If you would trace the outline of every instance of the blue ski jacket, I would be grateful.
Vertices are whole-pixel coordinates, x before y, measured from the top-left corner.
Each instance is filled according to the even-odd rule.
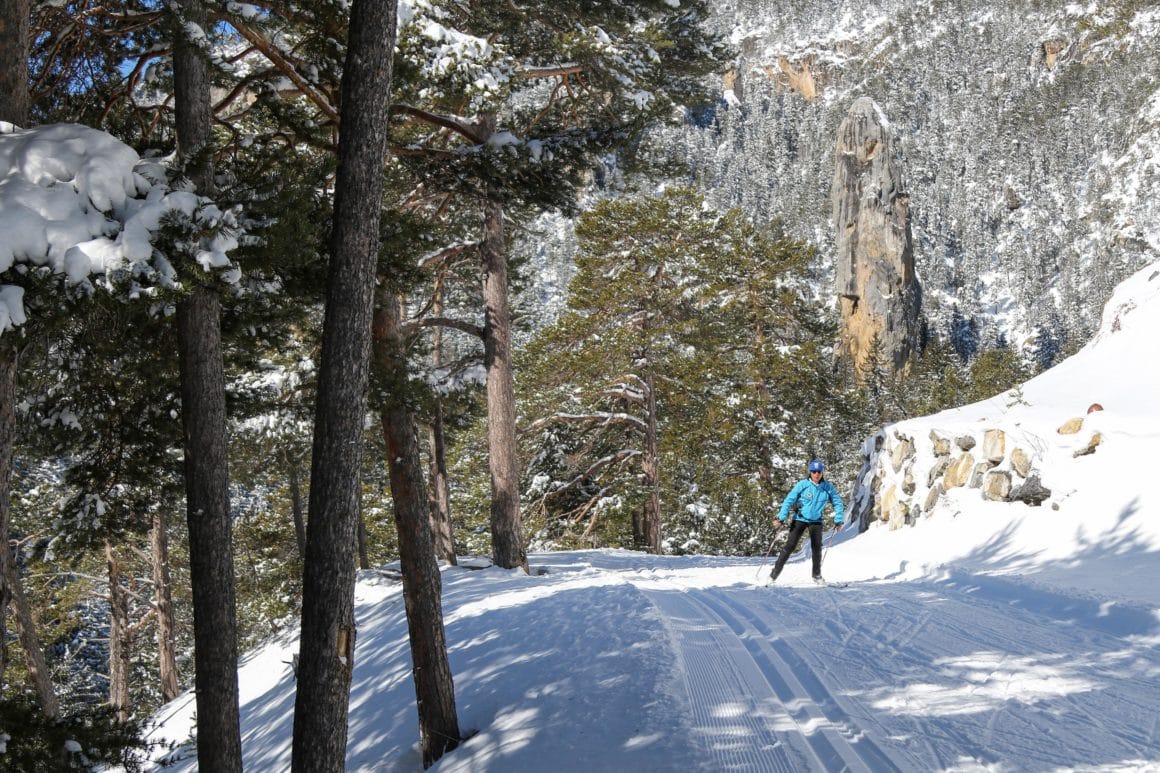
[[[816,484],[807,478],[800,481],[795,485],[782,503],[778,517],[781,522],[785,523],[792,509],[796,506],[798,511],[796,519],[809,523],[816,523],[822,520],[826,502],[832,503],[834,510],[834,523],[841,525],[844,520],[844,505],[836,488],[823,478]]]

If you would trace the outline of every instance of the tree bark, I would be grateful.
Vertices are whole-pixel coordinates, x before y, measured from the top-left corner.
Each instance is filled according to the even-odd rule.
[[[652,372],[645,374],[646,392],[645,398],[646,426],[642,467],[646,497],[643,510],[641,544],[649,553],[661,554],[659,484],[659,455],[655,392]]]
[[[415,424],[401,397],[389,395],[381,416],[399,541],[404,597],[407,615],[418,710],[423,764],[425,769],[460,743],[460,738],[455,705],[453,680],[447,655],[441,604],[441,577],[436,559]],[[398,304],[389,290],[383,290],[376,314],[374,332],[377,365],[396,374],[406,374],[397,336],[399,317]]]
[[[494,563],[504,568],[528,568],[522,531],[516,446],[517,442],[508,283],[503,206],[490,200],[484,204],[483,233],[480,248],[483,266],[484,338],[484,354],[487,382],[489,467],[491,478],[491,501],[490,519]]]
[[[370,569],[368,537],[365,522],[360,508],[357,537],[358,537],[358,567],[362,570]]]
[[[342,83],[342,107],[331,258],[316,411],[303,586],[301,644],[294,721],[292,768],[298,773],[338,773],[344,769],[350,681],[354,663],[354,629],[353,602],[356,538],[359,519],[360,472],[371,348],[371,330],[387,135],[386,122],[390,91],[397,5],[396,0],[355,0],[351,9],[348,47]]]
[[[105,547],[108,574],[110,621],[108,652],[109,704],[114,710],[118,721],[125,722],[129,716],[129,667],[131,651],[131,644],[129,640],[128,597],[121,583],[120,568],[112,544],[106,540]]]
[[[37,635],[34,616],[25,596],[15,563],[10,560],[7,567],[7,576],[12,606],[14,611],[18,637],[20,641],[29,675],[29,680],[40,702],[42,713],[51,720],[59,716],[59,706],[54,692],[45,657]]]
[[[31,10],[29,0],[0,0],[0,119],[25,128],[30,114],[30,101],[28,60]]]
[[[223,362],[220,334],[220,301],[209,289],[196,288],[190,297],[178,305],[177,321],[181,368],[186,498],[194,624],[194,659],[198,725],[197,740],[199,768],[217,771],[242,771],[238,701],[235,582],[233,560],[232,528],[229,509]]]
[[[169,563],[167,518],[162,510],[157,509],[152,516],[151,541],[152,567],[154,586],[154,597],[158,624],[157,637],[160,688],[163,701],[168,702],[176,698],[180,691],[176,659],[175,624]]]
[[[194,621],[196,699],[198,719],[197,746],[200,769],[225,772],[242,771],[238,700],[235,585],[233,561],[232,528],[229,509],[224,373],[219,298],[208,288],[196,287],[177,307],[177,332],[181,375],[186,499]],[[208,60],[185,30],[188,23],[208,32],[208,15],[204,0],[186,0],[176,8],[173,55],[177,152],[197,193],[211,197],[215,194],[210,143],[212,119]]]
[[[8,659],[7,652],[7,614],[11,603],[12,591],[9,577],[14,577],[10,539],[10,478],[16,431],[16,419],[14,409],[16,397],[16,374],[18,359],[18,349],[0,338],[0,694],[3,694]]]
[[[306,550],[306,528],[303,513],[300,481],[297,460],[293,458],[287,459],[292,512],[294,524],[297,550],[300,558],[304,558]]]
[[[431,424],[428,428],[430,455],[429,467],[430,471],[429,496],[431,529],[433,534],[435,554],[452,565],[457,565],[450,514],[450,499],[449,482],[446,463],[442,402],[437,399],[435,406],[435,415]]]
[[[11,332],[7,341],[0,338],[0,695],[4,689],[7,661],[7,614],[13,597],[8,578],[17,576],[11,564],[10,537],[10,474],[16,434],[15,400],[19,349],[11,340]],[[29,120],[30,104],[28,68],[30,5],[29,0],[0,0],[0,120],[24,127]]]
[[[429,465],[430,474],[429,489],[431,526],[436,554],[452,565],[457,565],[450,512],[450,495],[446,459],[442,400],[437,396],[435,400],[435,409],[431,424],[428,428],[430,456]],[[443,354],[442,350],[443,332],[442,326],[434,329],[432,352],[432,367],[436,372],[443,366]],[[441,287],[436,290],[432,313],[436,317],[443,317],[443,300]]]

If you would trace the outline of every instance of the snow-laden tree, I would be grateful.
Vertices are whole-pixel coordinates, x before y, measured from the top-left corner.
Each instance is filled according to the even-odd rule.
[[[542,528],[539,544],[629,545],[650,550],[754,550],[768,532],[778,492],[809,454],[827,451],[828,412],[839,412],[828,376],[828,350],[817,346],[821,312],[807,300],[804,269],[812,254],[800,244],[749,223],[738,210],[716,213],[691,191],[673,188],[657,198],[603,201],[578,220],[579,248],[566,311],[557,322],[540,332],[521,360],[525,406],[533,431],[528,433],[530,518]]]
[[[706,5],[698,0],[678,4],[666,1],[585,3],[567,7],[554,2],[509,3],[497,0],[469,4],[423,0],[413,4],[399,36],[399,84],[392,112],[397,122],[394,150],[420,182],[412,198],[437,211],[455,197],[473,202],[480,220],[475,246],[482,270],[482,326],[487,386],[493,558],[502,567],[526,566],[519,498],[508,254],[513,217],[520,207],[574,209],[577,187],[600,153],[631,149],[649,125],[681,113],[681,108],[706,99],[702,77],[716,65],[721,52],[702,27]]]
[[[155,161],[143,161],[133,150],[106,133],[78,125],[48,125],[24,130],[7,123],[0,127],[0,223],[7,237],[0,248],[0,340],[5,368],[11,371],[13,388],[22,344],[50,334],[55,321],[77,312],[77,302],[98,292],[124,303],[138,304],[159,314],[169,313],[189,278],[204,275],[230,284],[240,276],[225,253],[236,246],[237,229],[234,212],[220,210],[212,201],[168,185],[164,167]],[[11,459],[16,417],[11,400],[5,398],[3,457]],[[8,470],[4,468],[0,484],[3,488],[3,543],[8,544]]]

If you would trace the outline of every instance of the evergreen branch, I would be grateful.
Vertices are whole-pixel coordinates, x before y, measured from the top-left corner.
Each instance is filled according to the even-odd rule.
[[[418,262],[419,267],[425,269],[429,267],[433,264],[440,264],[451,258],[471,250],[477,249],[481,243],[478,239],[470,242],[462,242],[446,246],[434,252],[421,257]]]
[[[554,77],[565,78],[570,75],[577,75],[584,72],[584,67],[578,64],[566,64],[550,67],[536,67],[520,68],[516,69],[514,73],[515,77],[527,80]]]
[[[339,115],[337,110],[324,95],[314,88],[278,50],[258,32],[236,19],[226,16],[221,17],[226,21],[245,39],[261,52],[274,67],[288,79],[335,124],[339,124]]]
[[[486,139],[478,133],[477,128],[453,116],[434,113],[406,104],[399,103],[391,105],[389,109],[389,116],[402,115],[426,124],[442,127],[459,134],[474,144],[481,144]]]
[[[421,328],[434,327],[442,327],[455,329],[483,340],[485,333],[484,329],[477,325],[458,319],[442,317],[427,317],[399,325],[399,334],[404,337],[414,334]]]
[[[539,501],[541,505],[549,499],[557,496],[587,480],[591,479],[596,473],[607,467],[621,464],[642,455],[640,451],[633,449],[622,449],[615,453],[598,459],[586,469],[578,473],[569,481],[559,488],[544,494]],[[608,487],[602,487],[601,491],[588,500],[595,501]],[[574,513],[577,509],[572,509],[568,514]]]
[[[645,422],[629,414],[618,412],[597,412],[590,414],[573,414],[557,413],[543,419],[538,420],[528,427],[528,431],[533,431],[553,422],[580,424],[587,424],[591,427],[596,428],[612,426],[626,426],[634,428],[642,432],[646,429]]]

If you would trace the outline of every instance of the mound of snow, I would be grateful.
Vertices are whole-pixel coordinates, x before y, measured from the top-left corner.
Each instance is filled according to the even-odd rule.
[[[1155,576],[1160,544],[1160,522],[1155,491],[1148,483],[1160,472],[1160,404],[1155,397],[1160,391],[1160,263],[1144,268],[1119,286],[1106,307],[1099,333],[1078,353],[1016,389],[968,406],[887,426],[863,446],[864,463],[852,495],[864,534],[856,552],[878,551],[882,558],[862,572],[876,577],[899,571],[908,576],[952,569],[995,575],[1017,575],[1034,581],[1080,589],[1110,598],[1156,601],[1155,585],[1128,577]],[[1004,475],[1014,489],[1034,476],[1051,493],[1038,506],[1012,500],[1002,483]],[[936,541],[905,534],[912,525],[917,531],[938,530],[942,537]],[[890,532],[897,542],[883,549],[879,532]]]

